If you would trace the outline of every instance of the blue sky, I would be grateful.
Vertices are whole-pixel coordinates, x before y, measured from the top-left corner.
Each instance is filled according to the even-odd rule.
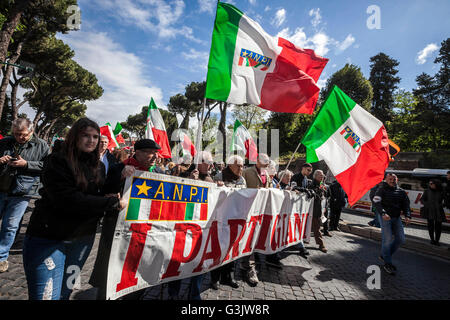
[[[88,103],[87,115],[102,124],[108,122],[124,121],[128,115],[137,113],[153,97],[159,107],[165,109],[170,97],[178,93],[184,93],[185,86],[193,81],[205,81],[216,6],[216,0],[78,0],[81,11],[81,30],[58,36],[75,50],[75,60],[96,75],[105,92],[100,99]],[[400,87],[409,90],[415,87],[415,77],[423,72],[435,74],[438,68],[433,62],[438,53],[442,41],[450,36],[450,0],[416,1],[399,0],[395,1],[337,0],[333,1],[267,0],[227,0],[259,23],[267,33],[284,37],[301,47],[314,49],[316,53],[330,59],[319,81],[320,87],[335,72],[349,62],[360,66],[365,76],[369,78],[369,58],[382,51],[399,61],[399,75],[402,79]],[[380,29],[369,29],[366,22],[374,13],[366,11],[370,5],[376,5],[380,11]]]

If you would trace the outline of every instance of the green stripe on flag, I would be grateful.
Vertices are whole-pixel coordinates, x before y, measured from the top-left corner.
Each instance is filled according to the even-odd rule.
[[[243,14],[240,10],[229,4],[219,2],[217,5],[217,10],[213,33],[210,53],[208,67],[206,90],[205,97],[217,100],[226,101],[231,89],[231,75],[237,36],[239,28],[239,22]]]
[[[126,219],[124,220],[138,220],[139,215],[140,205],[141,199],[130,199],[127,212]]]
[[[355,107],[356,103],[352,100],[340,89],[335,85],[326,100],[301,142],[305,145],[307,153],[306,162],[315,162],[320,161],[314,151],[332,136],[350,116],[350,111]]]
[[[194,203],[186,203],[185,220],[192,220],[193,218],[194,211],[195,205]]]

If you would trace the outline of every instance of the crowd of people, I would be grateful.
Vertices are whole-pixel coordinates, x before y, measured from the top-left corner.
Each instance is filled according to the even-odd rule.
[[[101,135],[98,124],[87,118],[80,119],[71,127],[64,141],[57,141],[51,151],[46,142],[33,135],[33,125],[29,119],[20,118],[12,122],[12,136],[0,140],[0,213],[2,217],[2,225],[0,235],[0,273],[8,270],[8,256],[24,213],[30,201],[30,196],[39,192],[40,198],[36,201],[27,229],[23,247],[23,261],[30,299],[68,299],[73,289],[68,284],[68,278],[73,272],[69,267],[81,270],[92,248],[99,223],[102,229],[97,256],[89,283],[98,289],[98,299],[105,299],[108,262],[118,214],[126,205],[123,196],[125,179],[134,174],[135,170],[140,170],[216,183],[219,186],[238,188],[277,188],[303,194],[313,200],[312,229],[315,241],[320,251],[327,253],[324,236],[332,236],[331,231],[339,231],[340,212],[347,202],[345,192],[336,180],[329,185],[324,182],[325,176],[323,170],[314,170],[310,163],[303,164],[300,171],[295,174],[289,170],[278,171],[276,164],[265,154],[258,155],[256,164],[246,167],[244,159],[238,155],[231,155],[225,163],[215,163],[210,152],[200,151],[195,160],[188,154],[176,162],[158,157],[160,146],[152,139],[142,139],[135,142],[132,153],[122,149],[111,152],[107,149],[109,138]],[[387,175],[386,179],[374,188],[372,200],[383,232],[381,258],[385,263],[385,270],[392,274],[396,271],[391,257],[405,239],[399,213],[410,218],[409,201],[404,190],[398,187],[395,175]],[[433,242],[438,244],[442,221],[442,202],[446,199],[441,187],[434,181],[422,199]],[[257,262],[279,269],[284,268],[279,254],[263,255],[258,252],[239,259],[239,265],[244,279],[252,286],[258,285]],[[237,288],[239,284],[234,278],[236,262],[232,262],[211,271],[211,288],[217,290],[221,284]],[[200,299],[200,291],[204,273],[190,278],[189,299]],[[170,299],[178,299],[181,280],[168,282]],[[297,245],[300,256],[306,259],[309,253],[302,242]]]

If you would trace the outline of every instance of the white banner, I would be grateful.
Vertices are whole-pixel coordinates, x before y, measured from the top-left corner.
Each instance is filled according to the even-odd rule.
[[[107,288],[107,299],[115,299],[132,292],[151,286],[204,273],[256,251],[266,254],[271,254],[298,243],[305,237],[309,239],[310,222],[312,215],[312,200],[294,192],[275,189],[235,189],[217,186],[211,183],[140,171],[136,171],[136,176],[126,179],[124,196],[128,201],[128,206],[120,212],[113,241],[109,264]]]

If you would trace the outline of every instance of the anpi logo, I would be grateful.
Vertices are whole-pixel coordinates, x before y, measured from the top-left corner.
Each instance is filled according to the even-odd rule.
[[[355,133],[354,133],[352,129],[347,126],[339,133],[342,135],[344,135],[344,139],[354,148],[357,153],[359,153],[361,148],[360,137]]]
[[[246,49],[241,49],[238,65],[241,66],[245,64],[245,66],[249,66],[255,68],[262,66],[261,71],[267,71],[272,61],[272,59],[264,56],[262,55]]]

